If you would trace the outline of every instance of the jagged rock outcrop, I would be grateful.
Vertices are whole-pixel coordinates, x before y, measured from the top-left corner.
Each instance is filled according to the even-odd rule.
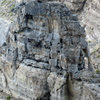
[[[2,47],[2,50],[0,60],[0,71],[1,77],[0,75],[1,82],[0,80],[0,85],[3,90],[4,91],[11,94],[16,97],[19,98],[26,100],[75,100],[74,89],[74,82],[73,80],[77,74],[75,73],[78,73],[85,68],[85,63],[84,58],[87,57],[89,66],[88,67],[89,70],[92,70],[92,66],[90,64],[90,59],[89,61],[87,42],[85,41],[85,37],[84,28],[81,27],[75,15],[71,14],[70,10],[63,4],[50,2],[45,3],[35,2],[31,2],[27,4],[22,6],[18,9],[17,14],[18,14],[17,18],[10,28],[7,38],[6,44]]]
[[[89,0],[89,1],[87,0],[86,4],[85,4],[84,8],[79,17],[81,21],[82,25],[86,26],[85,27],[86,32],[87,36],[87,38],[90,50],[92,61],[92,63],[96,69],[100,70],[100,61],[99,63],[100,59],[100,12],[99,14],[100,10],[100,5],[99,7],[100,3],[100,0]]]
[[[19,4],[24,3],[22,2],[27,3],[31,1],[45,2],[58,2],[59,4],[59,2],[64,4],[70,9],[73,11],[79,11],[83,9],[81,8],[83,8],[86,1],[87,0],[16,0],[16,3]]]
[[[45,2],[49,2],[47,1],[52,2],[50,1],[55,2],[60,2],[64,4],[75,14],[77,14],[79,20],[81,25],[86,28],[85,29],[87,35],[86,35],[89,46],[91,58],[92,58],[92,63],[94,67],[94,68],[99,70],[100,68],[100,61],[99,63],[100,57],[100,23],[99,25],[100,20],[100,16],[99,12],[100,8],[99,4],[100,6],[100,1],[98,0],[33,0],[34,1]],[[22,3],[23,2],[27,3],[30,1],[25,0],[21,1],[23,0],[17,0],[18,3]],[[31,1],[33,1],[31,0],[29,0]]]
[[[99,63],[100,59],[100,23],[99,25],[100,21],[100,0],[81,0],[81,6],[80,5],[79,10],[76,10],[76,7],[78,7],[78,3],[80,0],[70,0],[75,2],[71,3],[72,6],[69,6],[67,7],[73,11],[73,13],[77,14],[78,17],[81,25],[84,27],[85,27],[86,34],[88,45],[89,43],[89,47],[92,60],[92,65],[93,63],[94,68],[100,70],[100,61]],[[77,6],[74,6],[75,5]]]
[[[84,29],[80,24],[77,16],[73,13],[79,13],[84,7],[86,0],[65,0],[67,1],[59,0],[33,0],[28,1],[26,0],[20,1],[22,0],[16,0],[19,1],[15,4],[19,5],[13,11],[17,13],[15,21],[13,22],[6,36],[6,40],[0,49],[0,90],[17,98],[23,100],[92,100],[100,100],[99,92],[100,93],[99,89],[100,75],[96,74],[93,74],[92,70],[91,61],[88,49],[88,45],[85,39],[85,33]],[[88,68],[86,65],[85,58],[87,59],[88,63]],[[95,83],[95,87],[94,84],[92,84]]]

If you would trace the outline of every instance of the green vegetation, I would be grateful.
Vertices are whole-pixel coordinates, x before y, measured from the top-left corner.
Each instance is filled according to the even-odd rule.
[[[88,43],[89,43],[93,42],[89,40]]]
[[[0,3],[3,4],[7,3],[6,2],[6,0],[4,0]]]
[[[100,54],[99,54],[95,57],[98,58],[100,57]]]
[[[10,8],[13,9],[15,6],[15,4],[12,4]]]
[[[6,100],[11,100],[11,96],[7,96]]]
[[[100,73],[100,70],[97,69],[96,72],[97,74]]]

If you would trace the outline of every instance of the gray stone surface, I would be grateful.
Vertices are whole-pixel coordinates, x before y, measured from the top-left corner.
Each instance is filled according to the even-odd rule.
[[[100,3],[100,0],[95,0],[97,1],[93,0],[89,0],[91,1],[87,1],[82,12],[79,17],[81,21],[82,25],[86,26],[85,27],[85,28],[87,35],[87,40],[89,44],[89,47],[92,60],[92,63],[95,68],[96,69],[100,70],[100,62],[99,64],[100,58],[100,15],[99,10],[100,12],[100,5],[99,7]]]
[[[91,58],[91,62],[95,69],[96,69],[100,70],[100,61],[99,63],[100,59],[100,23],[99,25],[100,21],[100,12],[99,14],[100,8],[100,1],[98,0],[36,0],[34,1],[45,2],[56,2],[65,4],[73,13],[73,17],[75,13],[76,14],[77,14],[79,20],[81,25],[85,28],[87,41],[89,45],[89,49],[90,53],[92,60]],[[27,0],[26,0],[22,1],[27,3],[28,3]],[[22,2],[21,0],[17,0],[20,1],[19,4]],[[31,3],[32,0],[30,0]]]
[[[6,38],[10,24],[10,22],[6,20],[4,22],[4,19],[0,18],[0,47],[6,42]]]
[[[100,61],[99,63],[100,59],[100,5],[99,7],[100,3],[100,0],[83,0],[85,1],[81,0],[84,2],[81,2],[82,8],[80,5],[80,10],[76,10],[76,7],[78,7],[78,1],[81,1],[79,0],[73,0],[71,1],[75,1],[73,6],[68,6],[68,8],[69,8],[76,14],[77,14],[78,17],[81,25],[85,28],[87,41],[89,46],[90,52],[91,57],[92,59],[91,63],[93,64],[94,68],[100,70]],[[75,5],[77,6],[74,6]]]
[[[11,26],[7,37],[6,46],[3,46],[3,53],[4,53],[1,57],[0,63],[1,63],[0,67],[2,76],[1,79],[1,87],[8,92],[9,92],[15,96],[15,97],[19,97],[25,100],[53,100],[57,99],[58,100],[62,100],[69,99],[71,94],[68,94],[68,88],[67,90],[69,80],[68,81],[68,76],[69,78],[71,74],[66,75],[71,72],[73,76],[76,72],[77,72],[85,68],[84,58],[87,50],[87,44],[85,41],[85,35],[84,30],[80,25],[78,22],[77,18],[72,18],[73,16],[69,10],[66,6],[62,4],[49,2],[50,3],[44,3],[32,2],[27,4],[17,11],[18,15],[17,19],[15,21]],[[69,97],[65,95],[65,93],[69,95]],[[72,100],[75,97],[73,96]]]
[[[69,0],[64,1],[52,0],[46,0],[45,1],[40,0],[33,2],[28,2],[27,0],[21,1],[18,2],[26,2],[26,4],[21,5],[17,8],[15,8],[17,12],[15,21],[11,25],[7,35],[6,44],[0,48],[0,90],[16,98],[23,100],[92,100],[99,100],[100,98],[98,88],[99,90],[100,74],[94,74],[92,70],[90,55],[88,49],[88,45],[85,39],[86,34],[85,33],[84,27],[81,26],[78,20],[78,17],[70,11],[71,10],[74,12],[80,12],[83,8],[85,0],[73,0],[69,1]],[[86,67],[85,57],[87,60],[88,66]],[[69,11],[68,7],[71,9]],[[96,86],[93,85],[96,84]],[[94,91],[95,88],[95,93]]]

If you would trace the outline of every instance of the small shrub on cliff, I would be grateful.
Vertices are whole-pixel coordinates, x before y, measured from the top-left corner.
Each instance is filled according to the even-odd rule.
[[[6,100],[11,100],[11,96],[7,96]]]
[[[98,75],[100,72],[100,70],[97,69],[96,72]]]

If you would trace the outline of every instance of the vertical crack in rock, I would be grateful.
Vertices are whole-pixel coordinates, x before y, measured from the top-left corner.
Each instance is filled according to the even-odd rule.
[[[73,15],[69,9],[64,4],[57,2],[53,2],[49,1],[43,2],[40,0],[38,0],[38,2],[35,1],[21,6],[18,10],[17,13],[18,14],[16,19],[14,23],[10,26],[8,37],[6,42],[6,46],[2,46],[2,49],[3,53],[1,53],[0,62],[0,69],[3,69],[6,74],[7,82],[8,86],[7,88],[3,88],[2,80],[0,83],[4,91],[5,89],[8,93],[9,89],[13,96],[20,98],[23,100],[75,100],[74,85],[75,76],[78,76],[75,78],[81,77],[77,74],[79,73],[85,69],[85,63],[84,59],[86,56],[89,62],[89,69],[93,69],[90,65],[90,60],[87,47],[88,46],[86,40],[85,42],[85,37],[84,28],[80,26],[76,16],[73,16]]]
[[[73,84],[72,73],[69,73],[67,77],[67,83],[66,81],[67,85],[67,91],[68,99],[66,100],[75,100],[74,95],[74,89]]]

